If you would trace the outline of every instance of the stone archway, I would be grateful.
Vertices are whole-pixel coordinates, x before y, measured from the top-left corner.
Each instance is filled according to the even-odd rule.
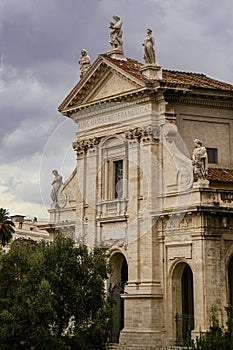
[[[124,292],[125,285],[128,280],[128,265],[126,259],[123,254],[118,252],[113,254],[110,260],[111,267],[112,269],[112,273],[110,277],[109,291],[112,296],[114,302],[113,309],[113,318],[112,339],[112,343],[119,343],[119,338],[120,332],[124,327],[124,300],[121,296]]]
[[[181,346],[185,344],[186,340],[191,336],[191,332],[194,328],[194,314],[193,279],[193,275],[192,271],[190,267],[187,263],[181,262],[176,267],[173,274],[172,284],[173,288],[173,301],[175,318],[176,338],[176,344]]]

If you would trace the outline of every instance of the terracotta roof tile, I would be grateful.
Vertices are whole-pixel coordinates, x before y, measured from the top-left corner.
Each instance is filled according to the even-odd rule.
[[[128,73],[141,80],[148,83],[149,79],[142,75],[140,71],[140,69],[142,66],[142,64],[141,63],[137,61],[132,59],[128,59],[125,61],[123,60],[113,59],[106,55],[104,55],[105,58],[119,67]]]
[[[212,78],[210,78],[203,74],[197,73],[178,72],[178,71],[163,70],[163,82],[183,84],[186,84],[192,87],[195,87],[212,89],[229,90],[233,91],[233,85],[216,80]]]
[[[212,182],[220,182],[233,183],[233,169],[212,168],[209,168],[207,172],[207,179]]]
[[[206,75],[198,73],[184,72],[168,70],[162,69],[162,83],[169,84],[180,84],[185,85],[188,87],[192,87],[212,89],[217,89],[224,90],[233,91],[233,85],[223,82],[214,79],[206,76]],[[142,81],[146,82],[150,82],[152,81],[141,74],[140,69],[143,65],[143,64],[137,61],[132,59],[128,59],[125,61],[121,60],[113,59],[106,55],[103,55],[106,59],[113,63],[128,73],[132,75]]]

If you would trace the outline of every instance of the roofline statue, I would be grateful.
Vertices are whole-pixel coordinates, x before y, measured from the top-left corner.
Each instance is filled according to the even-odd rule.
[[[113,18],[115,22],[110,22],[109,26],[110,30],[110,38],[109,42],[112,47],[112,49],[107,52],[107,55],[113,58],[124,60],[125,60],[124,54],[123,51],[123,44],[122,37],[123,33],[122,28],[122,22],[119,16],[115,15],[114,14]]]
[[[81,58],[79,59],[80,69],[80,78],[82,78],[89,69],[91,66],[91,62],[90,58],[86,49],[82,49],[81,52]]]
[[[143,58],[144,58],[146,64],[156,64],[156,58],[154,44],[155,46],[155,40],[152,34],[152,30],[149,28],[148,27],[146,36],[143,43],[144,49],[144,54]]]
[[[148,28],[147,27],[146,34],[143,45],[144,49],[144,53],[143,58],[145,62],[145,63],[141,68],[140,70],[143,75],[150,79],[157,80],[162,78],[162,70],[158,63],[156,58],[155,45],[155,40],[152,34],[152,29]]]

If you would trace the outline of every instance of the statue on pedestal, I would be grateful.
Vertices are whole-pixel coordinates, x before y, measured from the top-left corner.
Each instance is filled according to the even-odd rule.
[[[154,46],[155,44],[155,40],[153,36],[152,35],[152,30],[148,28],[147,30],[147,34],[144,40],[143,47],[144,45],[144,54],[143,58],[144,58],[146,64],[156,64],[156,59]]]
[[[84,77],[83,76],[91,66],[91,61],[89,56],[87,50],[83,49],[81,51],[81,57],[79,61],[80,67],[80,78]]]
[[[62,180],[62,176],[60,175],[59,174],[57,170],[53,170],[52,172],[54,176],[54,179],[51,184],[53,187],[51,193],[51,198],[54,204],[57,204],[58,202],[58,194],[61,187],[63,183]]]
[[[119,16],[114,15],[113,18],[115,21],[115,23],[112,22],[111,21],[109,26],[110,30],[110,39],[109,43],[111,44],[112,48],[112,49],[107,52],[107,55],[113,58],[122,60],[126,60],[124,56],[123,50],[123,46],[122,35],[123,34],[122,29],[122,22]]]
[[[194,141],[195,147],[193,151],[192,157],[193,171],[194,178],[194,182],[196,182],[200,180],[206,180],[206,174],[208,159],[208,157],[206,149],[203,145],[203,142],[198,139],[195,139]]]
[[[143,47],[144,45],[144,53],[143,57],[145,61],[145,64],[141,67],[140,72],[145,76],[150,79],[157,80],[162,79],[162,70],[158,63],[157,63],[155,50],[154,46],[155,44],[155,40],[152,34],[152,30],[148,28],[146,36],[144,40]]]
[[[111,21],[109,26],[110,30],[110,39],[109,43],[112,45],[112,49],[119,49],[123,51],[122,48],[122,43],[123,45],[122,38],[122,22],[119,17],[115,15],[113,18],[115,21],[115,23],[112,22]]]

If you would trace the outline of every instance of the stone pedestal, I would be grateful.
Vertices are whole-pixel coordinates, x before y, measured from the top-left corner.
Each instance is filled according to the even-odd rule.
[[[110,50],[106,53],[107,55],[108,56],[114,59],[116,59],[126,61],[126,58],[124,56],[123,50],[119,48],[115,48],[115,49]]]
[[[157,80],[162,79],[162,70],[160,66],[156,64],[147,64],[143,66],[142,66],[140,70],[141,73],[145,76],[150,79],[155,79]]]
[[[203,180],[205,179],[201,180],[201,179],[193,183],[193,188],[205,188],[207,187],[208,189],[209,185],[209,181],[207,179]]]

